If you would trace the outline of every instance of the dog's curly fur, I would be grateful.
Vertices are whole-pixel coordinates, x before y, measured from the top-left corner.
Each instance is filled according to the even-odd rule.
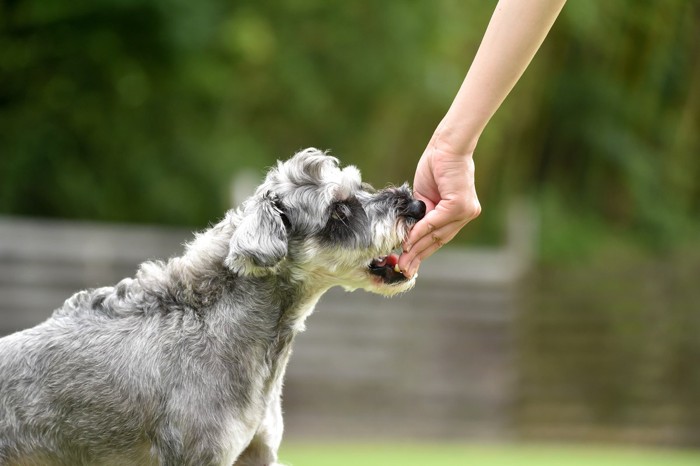
[[[65,302],[47,321],[33,328],[0,339],[0,465],[197,465],[275,465],[282,432],[280,397],[284,373],[294,339],[321,295],[335,285],[389,295],[409,289],[414,282],[403,277],[389,281],[385,276],[369,273],[372,260],[399,246],[416,217],[416,202],[406,186],[375,191],[362,183],[356,167],[339,168],[337,160],[316,149],[307,149],[273,168],[255,194],[240,207],[187,245],[184,255],[165,262],[145,262],[133,279],[127,277],[115,286],[79,292]]]

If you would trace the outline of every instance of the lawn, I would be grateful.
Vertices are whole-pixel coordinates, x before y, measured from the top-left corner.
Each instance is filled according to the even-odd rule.
[[[413,466],[465,465],[488,466],[700,466],[700,451],[620,447],[507,445],[480,446],[453,444],[438,445],[394,444],[321,444],[317,445],[296,443],[284,444],[279,455],[283,464],[293,466]]]

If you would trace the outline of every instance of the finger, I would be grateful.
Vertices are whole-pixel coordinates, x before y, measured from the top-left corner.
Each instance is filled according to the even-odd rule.
[[[440,229],[453,221],[446,212],[435,209],[429,212],[418,222],[414,226],[411,230],[404,244],[404,248],[407,252],[411,251],[416,243],[423,238],[430,235],[433,232]]]
[[[424,250],[413,259],[407,267],[407,270],[405,274],[409,278],[414,276],[418,271],[423,260],[438,251],[442,245],[439,243],[432,243],[429,247]]]
[[[459,231],[462,225],[458,222],[453,222],[439,229],[431,231],[429,234],[419,239],[411,249],[411,250],[402,254],[399,258],[399,268],[408,276],[413,276],[417,270],[419,265],[422,260],[428,257],[453,238]]]
[[[446,243],[452,239],[460,229],[480,214],[481,208],[478,199],[474,198],[472,203],[453,205],[448,202],[440,203],[412,228],[403,245],[405,251],[411,252],[415,245],[424,238],[449,225],[457,226],[449,236],[440,238]]]
[[[413,260],[421,253],[435,243],[439,247],[440,247],[449,241],[456,235],[460,228],[459,224],[453,222],[439,229],[430,228],[426,235],[417,239],[415,243],[408,249],[404,249],[404,253],[400,256],[399,267],[403,270],[409,270],[409,263]]]

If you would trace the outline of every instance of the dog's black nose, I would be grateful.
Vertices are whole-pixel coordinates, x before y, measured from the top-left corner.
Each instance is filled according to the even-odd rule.
[[[410,201],[403,214],[407,217],[412,218],[416,220],[420,220],[425,216],[426,210],[426,206],[424,202],[419,200]]]

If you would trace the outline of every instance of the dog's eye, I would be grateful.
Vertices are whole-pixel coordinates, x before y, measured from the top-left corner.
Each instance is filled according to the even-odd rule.
[[[336,203],[333,207],[331,214],[331,219],[338,221],[345,221],[350,214],[350,208],[346,204],[342,203]]]

